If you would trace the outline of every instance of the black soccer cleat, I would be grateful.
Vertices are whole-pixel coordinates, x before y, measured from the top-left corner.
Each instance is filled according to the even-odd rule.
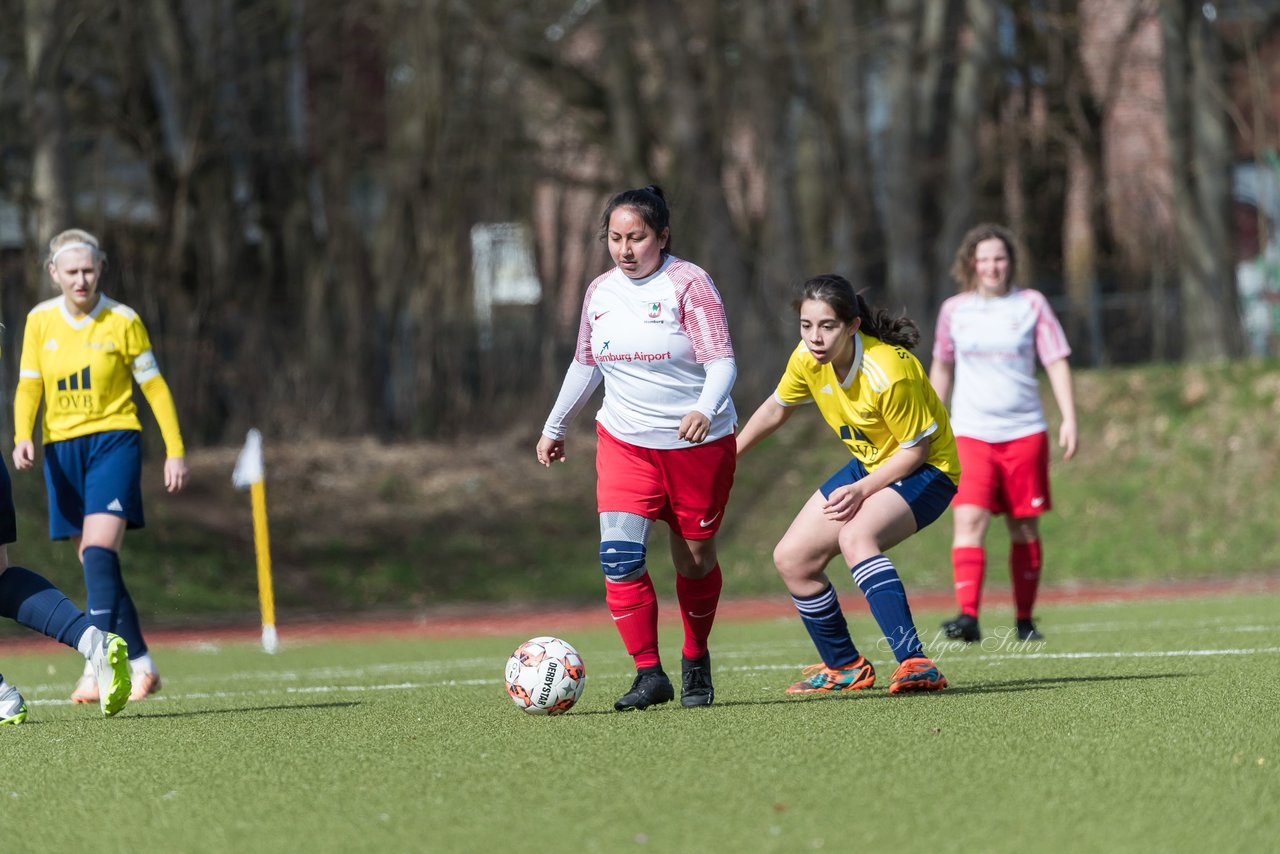
[[[942,624],[942,628],[947,638],[959,640],[969,643],[981,640],[981,634],[978,621],[975,616],[962,613]]]
[[[1016,631],[1018,640],[1024,642],[1044,640],[1044,636],[1038,631],[1031,619],[1017,619]]]
[[[636,709],[642,710],[654,705],[670,701],[674,698],[674,689],[670,679],[659,666],[639,669],[629,691],[617,700],[614,705],[617,711],[626,711]]]
[[[682,656],[682,678],[681,705],[685,707],[707,706],[713,704],[714,690],[712,683],[710,653],[706,652],[702,657],[694,659]]]

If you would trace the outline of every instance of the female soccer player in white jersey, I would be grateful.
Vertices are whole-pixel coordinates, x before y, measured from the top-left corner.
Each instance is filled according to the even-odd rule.
[[[20,471],[34,465],[33,430],[42,396],[44,402],[43,443],[51,538],[76,540],[86,583],[86,610],[93,625],[120,635],[127,642],[132,672],[132,700],[140,700],[160,689],[160,681],[141,631],[135,606],[122,578],[119,554],[126,528],[143,528],[140,425],[133,397],[132,382],[138,382],[158,422],[166,448],[164,483],[169,492],[179,492],[188,477],[185,453],[172,396],[158,368],[144,324],[133,310],[101,294],[98,289],[106,258],[93,234],[72,228],[51,239],[46,270],[61,295],[36,305],[27,316],[14,409],[15,433],[14,464]],[[86,668],[70,699],[79,703],[99,702],[101,686],[92,668]]]
[[[720,295],[706,271],[670,253],[669,213],[661,188],[651,186],[619,193],[606,204],[600,231],[616,267],[592,281],[585,293],[575,355],[536,448],[537,460],[545,466],[565,459],[565,430],[603,378],[606,392],[597,419],[597,497],[601,531],[600,560],[605,579],[606,604],[638,672],[630,689],[614,703],[617,710],[642,709],[674,699],[674,688],[662,667],[657,634],[658,605],[647,563],[647,538],[656,519],[669,524],[678,601],[684,626],[681,703],[686,707],[710,705],[714,698],[708,642],[723,582],[715,548],[715,535],[723,521],[735,469],[735,413],[730,396],[737,366]]]
[[[852,453],[852,459],[833,474],[806,502],[774,551],[774,562],[823,661],[805,670],[805,678],[786,689],[790,694],[868,689],[875,681],[874,667],[854,646],[836,592],[824,569],[837,554],[842,555],[898,663],[889,687],[890,693],[942,690],[948,682],[925,654],[913,622],[904,586],[885,552],[940,517],[954,496],[960,471],[948,416],[917,359],[909,351],[920,339],[914,321],[871,308],[843,277],[823,274],[804,283],[797,300],[801,338],[773,395],[763,402],[738,435],[739,456],[786,423],[799,405],[811,402]]]
[[[1017,638],[1025,641],[1042,639],[1033,622],[1033,610],[1042,569],[1038,516],[1050,509],[1048,436],[1036,375],[1036,357],[1044,366],[1062,418],[1057,441],[1069,460],[1077,448],[1077,426],[1068,356],[1071,351],[1058,320],[1041,292],[1013,286],[1017,272],[1016,241],[1011,232],[999,225],[983,224],[969,230],[958,249],[950,272],[961,292],[941,304],[929,377],[941,400],[949,400],[964,475],[955,501],[952,558],[958,615],[942,625],[949,637],[971,642],[981,639],[978,614],[986,561],[984,541],[992,514],[1004,514],[1011,541],[1009,561],[1015,604]]]

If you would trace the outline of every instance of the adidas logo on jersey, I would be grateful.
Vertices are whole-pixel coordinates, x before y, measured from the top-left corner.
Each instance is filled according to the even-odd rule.
[[[861,442],[870,443],[870,439],[861,431],[848,425],[841,425],[839,432],[840,438],[847,441],[854,440]]]
[[[820,391],[821,393],[830,395],[834,393],[830,384],[826,384]]]
[[[91,386],[90,379],[90,368],[87,366],[82,369],[65,377],[57,379],[57,390],[62,391],[90,390]]]
[[[44,344],[44,349],[50,351],[56,351],[58,348],[58,344],[56,339],[50,339]]]
[[[111,501],[107,506],[107,510],[115,512],[123,512],[123,506],[117,497]]]

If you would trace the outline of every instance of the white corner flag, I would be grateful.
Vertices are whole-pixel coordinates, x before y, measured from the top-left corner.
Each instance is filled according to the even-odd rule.
[[[275,653],[279,647],[275,623],[268,527],[267,522],[261,433],[256,429],[249,429],[245,444],[238,457],[232,477],[233,483],[237,489],[249,488],[251,492],[255,550],[257,566],[262,627],[262,646],[267,653]]]

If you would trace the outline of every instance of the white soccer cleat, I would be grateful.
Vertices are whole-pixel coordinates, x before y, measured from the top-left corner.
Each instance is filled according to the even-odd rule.
[[[104,717],[113,716],[123,709],[129,700],[132,686],[127,651],[127,644],[120,636],[110,633],[100,633],[101,637],[94,639],[88,659],[94,672],[92,677],[87,676],[82,677],[72,698],[76,702],[92,702],[76,699],[83,684],[90,679],[96,682],[97,696]]]
[[[80,704],[99,703],[98,683],[94,675],[86,673],[81,675],[70,697],[73,703]]]
[[[0,680],[0,725],[17,725],[22,723],[27,719],[28,711],[25,701],[15,687]]]
[[[139,671],[132,674],[133,683],[131,692],[129,696],[129,701],[137,701],[145,699],[149,696],[158,692],[161,688],[161,681],[158,673],[151,671]]]

